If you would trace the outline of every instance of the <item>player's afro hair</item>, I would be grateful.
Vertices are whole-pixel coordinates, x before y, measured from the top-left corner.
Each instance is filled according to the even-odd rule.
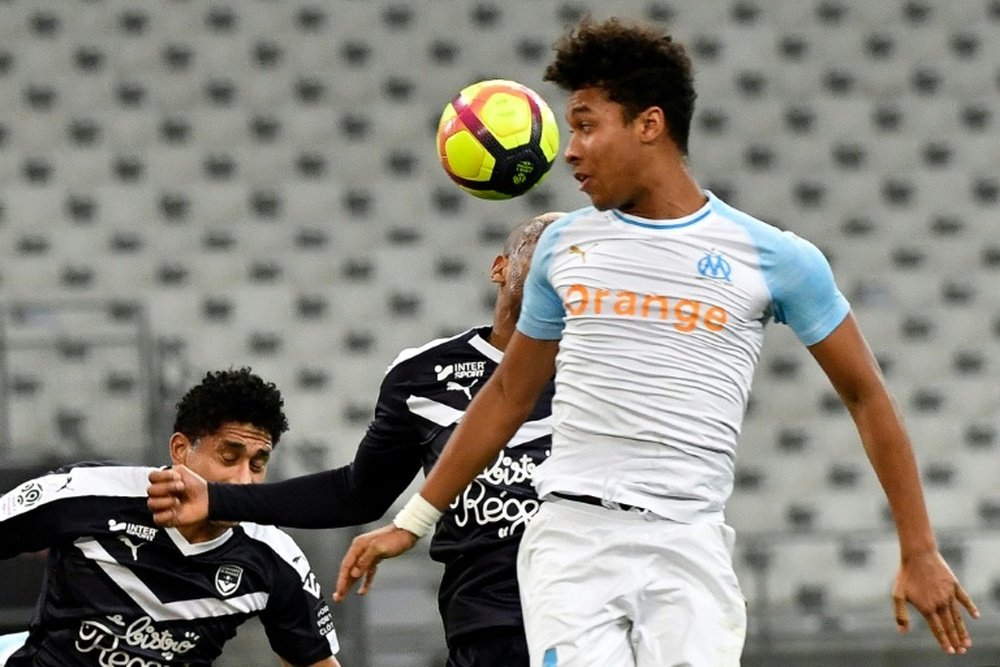
[[[214,432],[227,423],[237,423],[250,424],[265,431],[270,435],[272,445],[277,445],[282,433],[290,428],[283,410],[283,400],[279,391],[273,383],[266,382],[252,372],[250,368],[244,367],[234,370],[208,372],[200,383],[189,390],[176,405],[177,410],[173,431],[181,433],[193,440],[203,435]]]
[[[567,32],[555,45],[556,55],[545,71],[544,78],[570,92],[592,87],[603,89],[611,101],[622,105],[626,121],[630,121],[639,113],[652,106],[661,107],[666,118],[671,138],[683,154],[688,154],[688,141],[696,97],[692,64],[684,46],[656,27],[624,23],[615,17],[597,24],[587,17],[572,31]]]

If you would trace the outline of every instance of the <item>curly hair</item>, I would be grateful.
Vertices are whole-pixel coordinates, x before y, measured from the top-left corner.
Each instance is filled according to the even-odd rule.
[[[217,430],[225,424],[233,422],[254,425],[270,434],[272,445],[277,445],[281,435],[290,427],[282,409],[284,402],[279,391],[273,383],[266,382],[252,372],[250,368],[244,367],[234,370],[208,372],[200,383],[189,390],[176,405],[177,411],[174,424],[174,432],[179,432],[193,440]]]
[[[685,156],[688,152],[688,141],[696,97],[692,64],[683,45],[658,28],[641,24],[627,24],[615,17],[596,24],[588,17],[582,20],[575,32],[571,29],[555,45],[556,56],[545,70],[544,79],[570,92],[591,87],[601,88],[610,100],[623,106],[624,121],[630,121],[647,108],[657,106],[663,110],[672,140]]]

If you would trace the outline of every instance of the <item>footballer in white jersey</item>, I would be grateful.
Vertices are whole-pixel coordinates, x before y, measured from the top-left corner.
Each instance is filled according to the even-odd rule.
[[[737,667],[746,628],[746,609],[732,566],[733,531],[724,523],[725,502],[732,491],[736,445],[767,320],[787,323],[816,360],[852,416],[867,455],[885,491],[899,538],[901,560],[893,589],[894,616],[901,631],[909,628],[908,603],[920,612],[945,653],[964,653],[972,643],[959,610],[979,614],[937,549],[909,437],[870,350],[821,253],[810,244],[729,207],[697,184],[688,161],[688,141],[695,100],[693,67],[684,47],[659,27],[611,18],[597,23],[587,17],[559,40],[543,77],[569,93],[565,114],[571,133],[563,156],[592,205],[551,224],[539,242],[527,280],[522,314],[501,364],[472,402],[423,486],[391,525],[355,539],[341,566],[338,595],[363,575],[370,579],[379,560],[410,548],[528,416],[540,392],[554,376],[552,455],[535,470],[535,486],[544,501],[523,535],[518,554],[518,577],[531,662],[544,667],[664,666]]]
[[[614,210],[581,209],[552,224],[540,240],[527,281],[519,331],[536,339],[561,339],[557,360],[552,456],[537,470],[535,484],[542,498],[552,491],[585,495],[644,508],[660,516],[687,523],[704,518],[719,520],[733,485],[737,441],[767,320],[772,319],[788,323],[807,346],[826,337],[850,312],[847,301],[837,289],[828,262],[813,244],[739,212],[708,193],[705,206],[681,219],[658,221],[631,217]]]
[[[637,652],[653,665],[669,656],[693,664],[738,664],[746,625],[745,602],[732,568],[733,531],[724,524],[724,506],[733,486],[737,439],[768,320],[787,322],[806,346],[823,339],[845,319],[850,307],[836,286],[828,262],[812,244],[736,210],[706,191],[706,203],[688,216],[666,220],[640,219],[615,210],[581,209],[553,223],[540,239],[528,278],[518,331],[534,339],[560,339],[556,364],[552,455],[536,469],[535,487],[546,502],[536,527],[528,527],[519,555],[519,574],[530,649],[553,665],[584,664],[585,659],[620,665]],[[630,643],[602,630],[632,618]],[[632,581],[622,582],[614,572],[634,572]],[[585,590],[574,590],[573,581],[592,581]],[[694,609],[701,619],[696,624],[687,618]]]

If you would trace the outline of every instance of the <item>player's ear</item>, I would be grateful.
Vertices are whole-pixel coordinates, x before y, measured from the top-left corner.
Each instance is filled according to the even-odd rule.
[[[169,443],[169,449],[171,461],[173,465],[186,465],[187,455],[193,445],[189,439],[183,434],[179,432],[172,433]]]
[[[641,139],[645,141],[652,141],[668,132],[667,123],[663,110],[657,106],[653,106],[644,110],[638,114],[635,120],[635,126]]]
[[[490,275],[490,280],[495,284],[502,285],[506,283],[506,277],[507,267],[509,262],[507,257],[503,255],[497,255],[493,262]]]

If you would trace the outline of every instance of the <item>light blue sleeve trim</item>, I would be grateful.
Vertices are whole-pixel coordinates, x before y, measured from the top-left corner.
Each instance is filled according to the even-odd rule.
[[[17,650],[21,648],[27,640],[29,635],[28,631],[22,631],[22,632],[0,635],[0,665],[4,665],[7,661]]]
[[[524,286],[522,307],[516,329],[523,334],[538,340],[556,340],[561,339],[564,326],[565,310],[564,303],[549,280],[549,271],[555,245],[562,230],[583,212],[591,209],[583,209],[570,213],[555,221],[546,228],[538,241]]]
[[[850,311],[850,305],[838,288],[828,261],[816,246],[790,232],[784,232],[733,208],[713,197],[713,204],[722,215],[744,228],[757,247],[764,279],[772,298],[774,321],[788,325],[804,345],[808,346],[822,341],[842,323]]]

